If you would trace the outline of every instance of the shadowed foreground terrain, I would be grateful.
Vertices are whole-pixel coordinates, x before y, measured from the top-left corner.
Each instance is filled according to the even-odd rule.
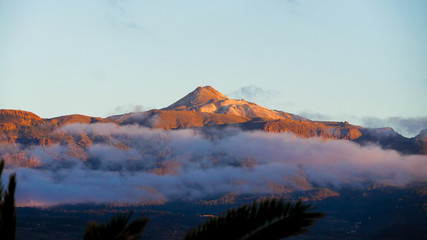
[[[317,211],[326,212],[326,217],[318,221],[308,233],[290,239],[426,239],[427,235],[427,214],[425,188],[406,188],[402,189],[392,187],[369,190],[340,190],[340,197],[332,197],[317,201],[310,201],[317,207]],[[257,196],[240,196],[234,203],[226,204],[208,205],[204,203],[172,202],[162,205],[157,205],[133,207],[115,207],[103,205],[79,205],[54,207],[45,209],[35,208],[18,208],[18,218],[17,239],[66,239],[81,239],[83,232],[88,221],[105,222],[118,212],[127,211],[131,208],[135,210],[134,217],[141,214],[151,219],[144,233],[143,239],[182,239],[187,230],[198,224],[230,208],[246,202]]]

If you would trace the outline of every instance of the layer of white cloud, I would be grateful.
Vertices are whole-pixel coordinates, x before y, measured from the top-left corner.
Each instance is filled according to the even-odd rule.
[[[303,139],[287,134],[279,134],[260,132],[245,132],[235,129],[227,129],[207,134],[192,130],[165,131],[132,126],[119,127],[111,124],[69,124],[61,130],[77,135],[84,133],[89,136],[110,139],[106,142],[99,142],[88,147],[83,154],[76,154],[71,146],[54,145],[47,147],[34,146],[28,147],[0,144],[0,155],[8,159],[7,173],[16,172],[18,177],[17,201],[19,205],[45,205],[92,202],[97,203],[113,202],[118,203],[137,203],[155,200],[159,201],[176,200],[194,200],[231,192],[242,193],[270,193],[277,192],[277,186],[286,191],[306,190],[321,187],[339,188],[343,186],[363,187],[366,183],[383,185],[402,186],[421,181],[427,181],[427,157],[421,155],[403,156],[395,151],[385,150],[373,145],[363,147],[349,141],[340,140],[326,141],[317,138]],[[11,158],[20,154],[20,161]]]

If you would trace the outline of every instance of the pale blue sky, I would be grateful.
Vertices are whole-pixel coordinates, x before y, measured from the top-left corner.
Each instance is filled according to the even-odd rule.
[[[75,113],[101,117],[141,109],[162,108],[174,102],[200,85],[210,85],[225,94],[237,92],[240,88],[250,86],[259,91],[246,98],[264,106],[293,113],[320,113],[336,120],[344,120],[351,117],[427,117],[427,1],[371,1],[316,1],[256,0],[176,1],[159,0],[147,1],[8,1],[0,0],[0,107],[31,111],[45,118]]]

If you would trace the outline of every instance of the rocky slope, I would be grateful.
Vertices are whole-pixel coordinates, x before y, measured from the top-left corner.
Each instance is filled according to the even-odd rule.
[[[420,152],[421,153],[427,155],[427,129],[423,129],[418,135],[414,137],[415,141],[417,141],[421,147]]]

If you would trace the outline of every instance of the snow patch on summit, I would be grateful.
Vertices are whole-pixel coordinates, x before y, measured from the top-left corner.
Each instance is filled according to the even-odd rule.
[[[250,102],[248,102],[243,99],[238,100],[234,99],[231,99],[209,86],[195,88],[195,90],[173,104],[161,110],[188,111],[214,113],[228,115],[234,115],[254,119],[258,118],[272,120],[281,119],[307,120],[304,118],[284,112],[271,110]]]

